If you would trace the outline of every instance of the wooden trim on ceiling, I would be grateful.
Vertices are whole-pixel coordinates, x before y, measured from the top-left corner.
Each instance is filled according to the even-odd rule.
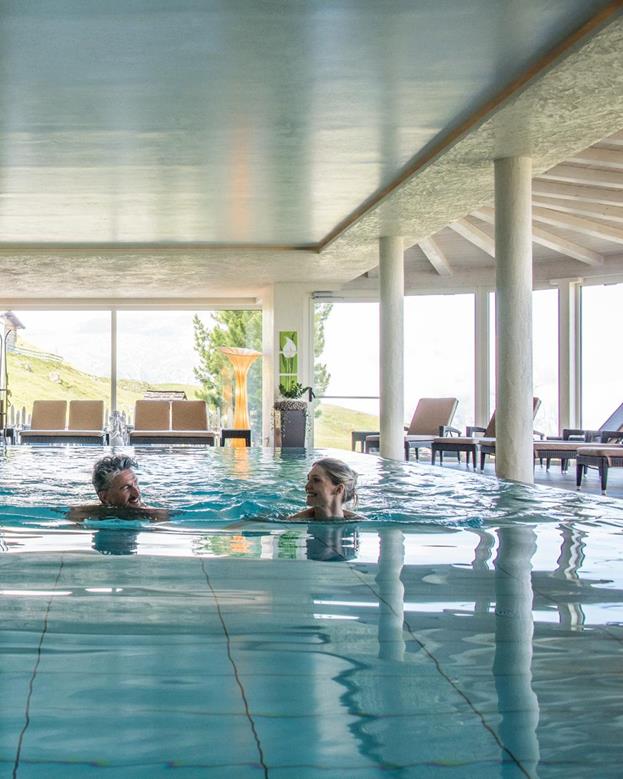
[[[248,252],[266,251],[275,252],[303,252],[318,253],[318,244],[292,245],[270,244],[187,243],[180,242],[168,243],[68,243],[64,242],[54,243],[0,243],[0,255],[41,254],[49,255],[58,252],[64,255],[77,255],[110,254],[118,255],[129,254],[200,254],[207,251]]]
[[[427,149],[416,155],[389,184],[379,189],[336,226],[318,243],[317,250],[322,252],[365,215],[375,209],[385,199],[391,195],[408,180],[447,150],[462,137],[486,120],[508,100],[526,87],[534,79],[542,74],[576,46],[613,20],[623,9],[623,0],[612,0],[606,6],[560,42],[476,110],[456,127],[445,134],[438,140],[431,143]]]

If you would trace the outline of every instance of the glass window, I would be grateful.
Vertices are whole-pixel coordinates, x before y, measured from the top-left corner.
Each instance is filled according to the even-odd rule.
[[[541,399],[541,405],[535,419],[535,429],[550,435],[557,435],[559,426],[558,421],[558,289],[539,290],[533,293],[533,377],[534,395]]]
[[[117,314],[118,357],[117,408],[131,418],[136,400],[142,398],[146,391],[179,390],[184,391],[188,399],[204,399],[208,402],[209,425],[215,428],[233,426],[233,375],[229,361],[218,351],[218,346],[232,346],[253,348],[261,352],[261,311],[227,311],[214,312],[170,311],[122,311]],[[249,412],[253,441],[261,441],[261,357],[251,366],[248,376],[248,390]]]
[[[590,286],[582,287],[582,426],[591,429],[595,429],[601,426],[605,421],[623,401],[623,364],[618,358],[618,349],[613,344],[618,342],[619,324],[619,315],[623,305],[623,283],[604,286]]]
[[[452,295],[405,297],[405,423],[409,422],[420,397],[458,397],[459,403],[453,425],[464,430],[465,426],[474,423],[474,294],[458,294]]]
[[[8,339],[8,383],[11,396],[10,422],[18,413],[20,418],[31,415],[33,400],[88,399],[104,400],[105,406],[110,408],[110,311],[30,311],[14,311],[20,324],[14,337]]]
[[[379,426],[378,405],[379,379],[379,324],[378,303],[339,303],[316,303],[315,311],[315,390],[318,395],[329,397],[319,399],[314,417],[314,442],[317,447],[351,448],[351,430],[377,431]],[[359,399],[352,396],[367,396],[373,399]]]
[[[541,405],[534,422],[534,429],[549,435],[557,435],[558,427],[558,294],[557,289],[533,291],[533,391],[535,396],[540,398]],[[490,409],[494,410],[496,405],[495,388],[496,336],[495,307],[495,293],[491,293],[490,302]]]

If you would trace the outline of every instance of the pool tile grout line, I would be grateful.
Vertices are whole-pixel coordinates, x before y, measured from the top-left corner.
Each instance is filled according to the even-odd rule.
[[[448,675],[443,669],[439,661],[412,629],[407,619],[403,617],[403,622],[408,632],[426,655],[433,663],[438,672],[464,701],[481,722],[482,726],[490,733],[502,751],[506,753],[528,779],[532,779],[531,775],[516,756],[500,739],[497,733],[487,722],[483,714],[479,711],[466,693]],[[399,616],[393,607],[360,573],[355,566],[349,564],[349,567],[357,579],[361,582],[382,602],[390,609],[395,616]]]
[[[233,669],[235,680],[240,691],[244,706],[246,718],[249,722],[258,753],[259,757],[259,761],[263,771],[265,779],[269,777],[268,767],[265,761],[263,750],[253,717],[251,713],[246,692],[242,683],[238,669],[232,654],[231,640],[221,610],[218,596],[213,586],[205,566],[205,559],[201,559],[201,568],[207,584],[214,599],[217,612],[226,640],[226,648],[228,659]]]
[[[52,587],[53,591],[48,600],[45,611],[44,618],[44,622],[37,649],[37,654],[32,673],[30,678],[24,713],[24,724],[19,735],[18,741],[12,774],[12,779],[17,779],[21,756],[24,738],[30,723],[30,707],[34,685],[41,659],[43,644],[48,628],[48,623],[54,592],[56,589],[62,573],[64,564],[64,559],[61,555],[58,571]]]

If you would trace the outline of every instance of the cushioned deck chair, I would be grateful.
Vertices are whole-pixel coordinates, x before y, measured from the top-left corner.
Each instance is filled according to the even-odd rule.
[[[33,405],[31,431],[23,431],[21,436],[24,443],[77,444],[96,444],[101,445],[106,442],[106,432],[104,428],[104,400],[72,400],[69,404],[69,421],[66,428],[65,423],[67,401],[36,401]]]
[[[69,418],[67,430],[59,433],[58,442],[88,444],[104,444],[107,437],[104,422],[104,400],[71,400],[69,404]]]
[[[201,444],[214,446],[217,436],[216,432],[208,430],[207,410],[205,400],[172,400],[171,405],[171,437],[173,441],[168,442]]]
[[[476,453],[480,448],[480,470],[484,469],[486,454],[495,454],[496,412],[494,411],[486,427],[476,426],[467,426],[465,436],[449,437],[440,437],[435,439],[431,448],[433,465],[436,461],[436,455],[440,454],[440,464],[442,464],[444,452],[456,453],[460,460],[460,452],[465,452],[467,465],[469,465],[471,457],[474,469],[476,465]],[[542,403],[539,398],[533,397],[533,419]],[[474,433],[481,433],[481,437],[476,437]]]
[[[439,436],[444,436],[450,427],[458,405],[458,398],[421,398],[418,402],[409,426],[405,428],[406,433],[404,441],[405,459],[409,460],[410,451],[415,449],[416,459],[419,459],[419,448],[430,448],[434,439]],[[364,441],[365,452],[369,452],[374,449],[378,449],[380,445],[380,435],[377,431],[366,435]]]
[[[207,429],[207,416],[205,401],[181,400],[137,400],[135,406],[135,418],[134,429],[130,434],[130,444],[154,443],[215,445],[217,434]]]
[[[66,427],[67,405],[67,400],[35,400],[33,406],[30,429],[21,431],[20,436],[21,443],[54,443],[54,437],[58,436],[59,432],[64,431]]]
[[[594,430],[586,429],[573,429],[569,428],[563,429],[561,437],[548,437],[541,441],[536,441],[534,445],[535,451],[535,458],[546,459],[546,468],[549,469],[551,459],[561,459],[561,471],[566,471],[570,460],[576,459],[579,444],[594,442],[606,443],[620,440],[620,435],[623,431],[623,403],[605,421],[600,427]]]
[[[594,467],[598,469],[602,494],[606,494],[608,475],[608,471],[610,467],[623,467],[623,446],[608,446],[586,445],[579,445],[577,449],[576,484],[579,490],[581,486],[583,477],[589,467]]]
[[[167,400],[137,400],[135,404],[134,421],[134,429],[129,433],[130,444],[155,443],[161,443],[165,433],[171,430],[171,403]]]

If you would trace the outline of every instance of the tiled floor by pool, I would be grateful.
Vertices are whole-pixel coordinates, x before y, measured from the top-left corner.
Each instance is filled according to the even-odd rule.
[[[357,555],[348,562],[335,542],[331,561],[300,559],[300,544],[292,559],[273,559],[285,536],[263,530],[214,531],[210,546],[230,555],[255,547],[260,559],[226,556],[108,555],[80,552],[1,555],[0,775],[10,777],[360,777],[620,777],[623,621],[619,527],[549,526],[465,530],[394,528],[348,530],[356,535]],[[312,526],[292,532],[310,549],[323,547],[323,530]]]
[[[281,456],[253,450],[198,451],[155,448],[137,453],[144,492],[176,510],[170,523],[155,524],[110,520],[76,526],[66,518],[67,502],[89,500],[88,474],[95,454],[84,451],[9,451],[0,465],[0,777],[10,779],[196,779],[355,779],[474,779],[529,777],[545,779],[619,779],[623,758],[623,506],[620,501],[502,483],[451,469],[389,463],[370,456],[346,454],[360,474],[363,522],[292,524],[278,518],[303,502],[304,475],[316,454]]]

